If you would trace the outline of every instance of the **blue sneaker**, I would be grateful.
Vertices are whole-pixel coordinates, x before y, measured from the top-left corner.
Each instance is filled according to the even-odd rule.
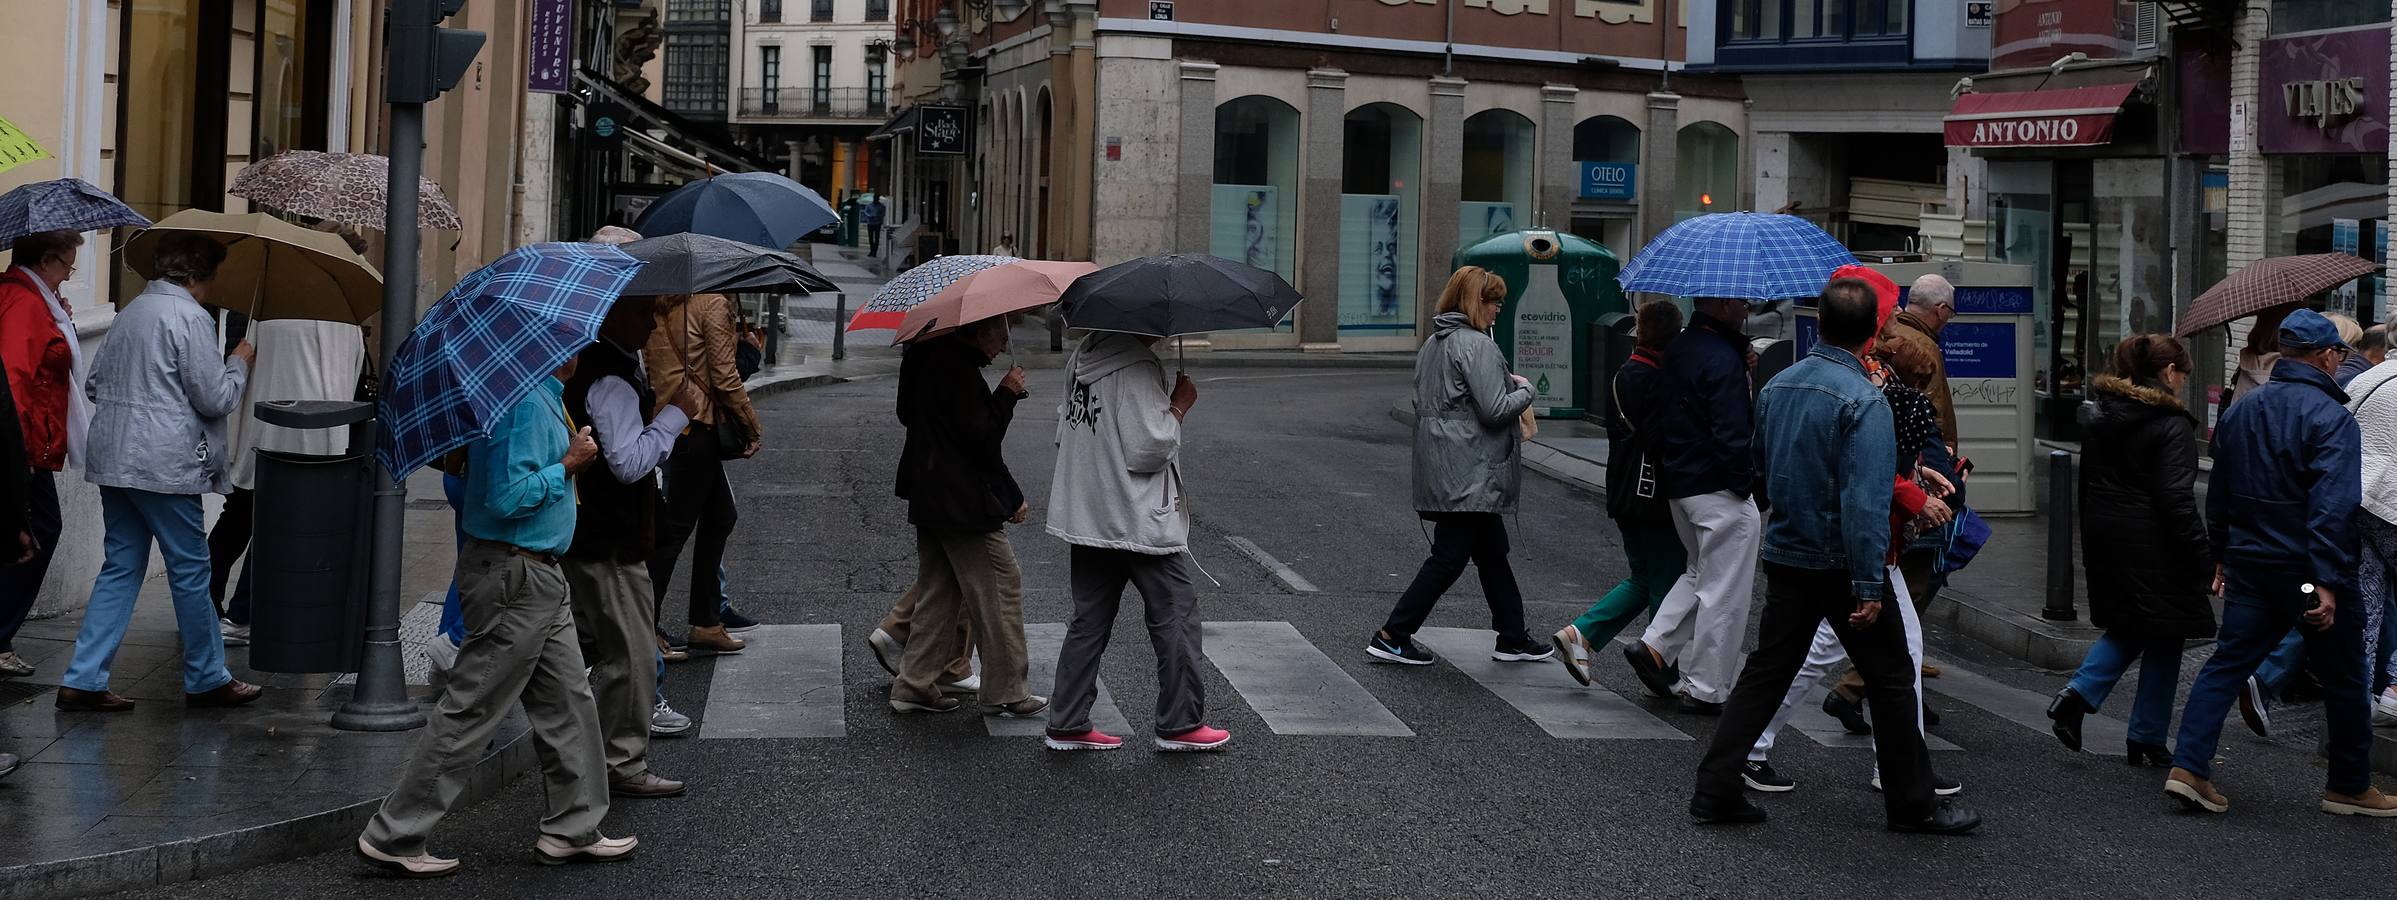
[[[720,612],[720,621],[728,633],[740,634],[753,630],[761,624],[758,620],[748,616],[728,604]]]
[[[1403,638],[1389,638],[1378,631],[1365,650],[1376,661],[1418,666],[1431,665],[1436,659],[1431,653],[1416,646],[1410,640]]]

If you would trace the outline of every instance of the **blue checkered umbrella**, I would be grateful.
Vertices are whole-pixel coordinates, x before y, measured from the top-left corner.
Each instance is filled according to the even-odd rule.
[[[603,317],[643,264],[615,246],[589,243],[541,243],[518,248],[464,278],[433,307],[386,365],[379,411],[377,458],[398,479],[451,450],[489,434],[500,417],[544,378],[595,340]]]
[[[990,255],[957,255],[938,257],[909,269],[885,284],[853,317],[846,330],[898,329],[907,312],[957,281],[984,269],[1018,261],[1017,257]]]
[[[1617,278],[1625,291],[1667,294],[1679,297],[1709,297],[1766,301],[1819,295],[1835,268],[1858,262],[1855,256],[1828,234],[1807,220],[1787,215],[1739,212],[1702,215],[1676,224],[1654,239],[1623,267]]]
[[[123,226],[145,228],[154,223],[107,192],[78,178],[63,178],[26,184],[0,195],[0,244],[7,244],[26,234],[48,231],[87,232]]]

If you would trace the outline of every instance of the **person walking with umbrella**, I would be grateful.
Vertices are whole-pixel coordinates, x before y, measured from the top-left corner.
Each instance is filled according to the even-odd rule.
[[[1414,503],[1419,517],[1433,523],[1432,552],[1365,649],[1372,659],[1407,665],[1429,665],[1435,658],[1411,639],[1469,562],[1477,569],[1496,635],[1492,658],[1501,661],[1547,660],[1553,651],[1526,631],[1520,590],[1512,573],[1504,516],[1516,508],[1521,476],[1521,419],[1535,398],[1527,379],[1507,371],[1503,354],[1487,333],[1497,318],[1508,291],[1502,278],[1479,267],[1466,266],[1452,276],[1442,293],[1431,339],[1419,350],[1415,373],[1417,419],[1413,439]]]
[[[81,236],[71,230],[28,233],[13,242],[12,265],[0,278],[0,363],[13,396],[28,467],[25,488],[27,524],[36,543],[31,558],[0,566],[0,676],[20,677],[34,674],[35,667],[14,652],[13,638],[37,600],[63,527],[55,476],[70,459],[81,462],[92,409],[83,392],[84,357],[69,308],[59,290],[77,267]]]
[[[731,299],[719,293],[670,295],[659,303],[659,327],[650,340],[645,357],[652,387],[658,397],[676,397],[687,380],[699,384],[700,404],[691,414],[692,427],[678,439],[665,473],[666,518],[649,565],[662,628],[664,598],[670,593],[676,565],[686,543],[691,544],[687,645],[693,652],[740,653],[746,642],[727,633],[722,617],[725,600],[719,575],[725,547],[739,516],[724,465],[725,460],[753,458],[762,445],[762,429],[737,370],[736,351],[739,337]]]

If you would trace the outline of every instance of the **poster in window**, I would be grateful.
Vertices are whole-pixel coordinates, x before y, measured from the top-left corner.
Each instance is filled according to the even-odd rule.
[[[1219,184],[1214,186],[1210,253],[1214,255],[1243,262],[1262,269],[1279,272],[1279,220],[1276,188],[1268,185],[1231,185]]]
[[[1516,230],[1513,204],[1505,202],[1465,201],[1460,204],[1459,228],[1461,237],[1468,242]]]
[[[1406,201],[1402,195],[1343,194],[1339,278],[1339,323],[1341,328],[1390,331],[1411,328],[1413,316],[1404,299],[1411,296],[1415,272],[1413,223],[1406,214]]]

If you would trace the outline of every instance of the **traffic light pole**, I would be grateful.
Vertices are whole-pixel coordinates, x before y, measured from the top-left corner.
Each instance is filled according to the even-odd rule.
[[[331,723],[335,728],[360,731],[403,731],[423,726],[427,719],[407,693],[399,636],[401,564],[406,494],[404,481],[377,464],[373,507],[369,607],[362,663],[351,699],[336,712]],[[389,104],[389,173],[382,311],[378,335],[385,390],[390,388],[389,367],[415,325],[419,243],[419,179],[422,161],[424,104],[393,102]]]

